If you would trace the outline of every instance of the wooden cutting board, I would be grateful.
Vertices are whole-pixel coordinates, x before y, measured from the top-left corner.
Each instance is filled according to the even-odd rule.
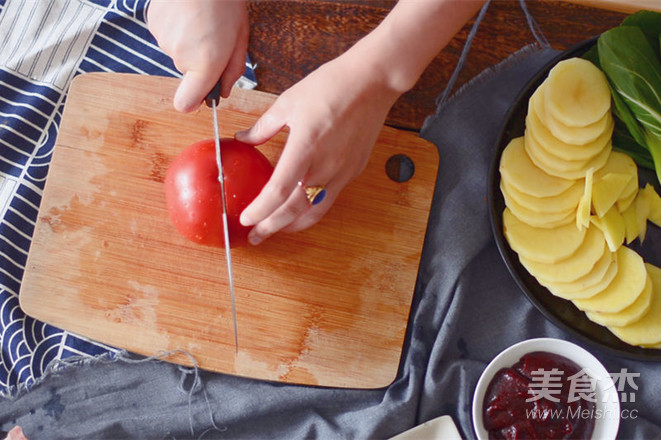
[[[235,353],[231,309],[223,249],[195,245],[179,235],[169,221],[163,189],[164,172],[175,156],[191,142],[213,137],[212,112],[205,106],[193,114],[180,114],[172,109],[171,99],[178,83],[177,79],[124,74],[95,73],[78,76],[71,86],[56,143],[20,293],[20,304],[28,315],[76,334],[146,356],[173,351],[166,360],[191,366],[192,359],[203,369],[261,379],[324,386],[367,388],[384,387],[393,381],[398,369],[439,162],[436,147],[411,133],[384,127],[364,174],[347,186],[323,220],[305,232],[277,235],[258,246],[233,249],[239,348]],[[251,126],[276,97],[260,92],[235,89],[230,98],[219,103],[220,132],[226,137]],[[415,165],[415,176],[406,183],[393,182],[385,173],[386,160],[399,153],[409,156]],[[259,149],[275,164],[287,136],[282,133]]]

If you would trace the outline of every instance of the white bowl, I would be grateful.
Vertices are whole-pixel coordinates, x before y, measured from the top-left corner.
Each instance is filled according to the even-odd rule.
[[[489,438],[487,431],[484,427],[482,414],[484,397],[488,386],[496,373],[501,369],[510,367],[519,361],[522,356],[528,353],[539,351],[554,353],[572,360],[581,368],[589,369],[590,373],[596,378],[596,391],[595,424],[592,438],[602,440],[616,439],[620,420],[620,407],[619,396],[609,373],[596,357],[580,346],[564,340],[549,338],[538,338],[523,341],[509,347],[496,356],[487,366],[483,372],[476,386],[473,399],[472,414],[474,429],[478,439],[485,440]]]

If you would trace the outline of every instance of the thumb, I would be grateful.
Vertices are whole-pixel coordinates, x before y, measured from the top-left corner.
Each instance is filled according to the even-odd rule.
[[[282,118],[278,116],[277,112],[272,107],[260,117],[252,127],[246,130],[240,131],[235,134],[235,138],[240,141],[252,145],[259,145],[266,142],[281,131],[286,124]]]
[[[218,81],[218,76],[211,73],[211,71],[207,72],[189,70],[184,75],[178,87],[173,100],[173,104],[176,110],[181,112],[188,113],[194,111],[200,106],[204,99]]]

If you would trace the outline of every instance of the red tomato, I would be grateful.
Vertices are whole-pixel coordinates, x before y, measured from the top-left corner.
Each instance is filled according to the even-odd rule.
[[[222,247],[224,243],[222,215],[222,204],[214,140],[208,139],[193,144],[182,151],[171,164],[165,176],[165,190],[168,209],[172,223],[183,236],[199,244]],[[273,168],[267,158],[253,146],[229,138],[221,140],[221,152],[223,165],[229,233],[231,247],[246,245],[249,228],[242,226],[239,221],[240,214],[259,193],[272,174]]]

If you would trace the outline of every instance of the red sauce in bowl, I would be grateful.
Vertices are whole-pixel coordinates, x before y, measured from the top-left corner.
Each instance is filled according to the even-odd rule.
[[[589,439],[594,431],[596,398],[594,384],[576,363],[560,355],[539,351],[526,354],[512,367],[502,369],[497,372],[487,388],[483,406],[483,420],[490,439]]]

